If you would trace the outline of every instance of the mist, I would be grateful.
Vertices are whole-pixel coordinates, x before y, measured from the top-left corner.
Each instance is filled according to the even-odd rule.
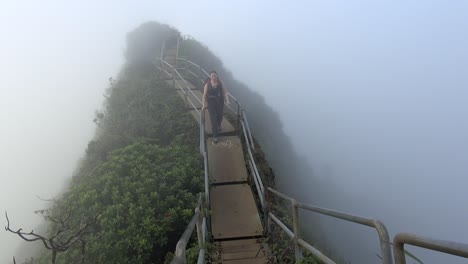
[[[63,190],[94,132],[94,111],[100,107],[109,77],[116,75],[123,60],[125,34],[142,23],[153,20],[169,24],[204,43],[220,57],[233,76],[263,96],[268,104],[277,112],[296,151],[312,169],[296,175],[278,175],[279,189],[304,202],[379,219],[386,224],[391,236],[406,231],[441,239],[468,242],[467,178],[468,166],[468,105],[468,3],[464,1],[432,1],[418,2],[396,1],[318,1],[289,4],[278,1],[235,2],[205,1],[200,3],[144,1],[62,3],[58,1],[17,2],[6,5],[0,12],[1,43],[0,154],[0,211],[8,211],[13,227],[35,228],[41,220],[32,211],[48,206],[36,197],[51,198]],[[323,217],[321,228],[340,255],[355,263],[377,263],[378,243],[373,231]],[[0,263],[10,261],[21,239],[3,231],[0,235]],[[463,263],[461,259],[408,247],[427,263]],[[313,179],[319,179],[321,186],[313,186]]]
[[[112,36],[112,26],[109,22],[106,29],[102,27],[90,32],[90,27],[82,24],[84,18],[79,13],[69,14],[79,10],[73,6],[56,3],[15,2],[2,7],[0,11],[0,27],[2,34],[0,46],[1,91],[0,104],[0,180],[0,204],[2,232],[0,232],[0,263],[9,263],[13,256],[19,257],[32,252],[18,252],[17,248],[21,243],[26,244],[18,236],[5,232],[3,228],[6,224],[4,212],[8,212],[12,228],[22,228],[26,231],[36,230],[42,219],[33,211],[46,208],[50,205],[38,198],[51,199],[57,196],[65,187],[94,132],[94,111],[100,107],[103,93],[108,84],[108,78],[117,72],[123,57],[122,53],[124,34],[123,30],[116,36]],[[113,39],[121,40],[116,46],[107,42]]]
[[[242,16],[243,31],[228,27],[223,30],[232,33],[225,42],[238,44],[229,51],[220,45],[216,51],[237,78],[259,92],[278,113],[297,152],[305,158],[313,170],[296,175],[281,175],[278,180],[280,188],[287,193],[305,202],[382,220],[386,224],[392,238],[397,232],[409,232],[436,238],[464,242],[468,240],[468,230],[464,227],[468,221],[466,184],[468,148],[467,132],[468,66],[468,23],[466,2],[450,2],[431,1],[423,3],[384,2],[374,3],[330,1],[297,5],[288,13],[273,4],[265,10],[262,5],[245,7],[263,14],[262,19]],[[375,231],[321,216],[322,230],[338,254],[355,263],[378,263],[378,241]],[[462,259],[415,248],[407,248],[428,263],[464,263]],[[313,178],[320,179],[320,185],[315,187]]]

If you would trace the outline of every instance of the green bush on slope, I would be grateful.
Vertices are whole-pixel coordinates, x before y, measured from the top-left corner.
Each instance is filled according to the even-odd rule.
[[[159,79],[154,67],[148,59],[150,54],[158,50],[162,40],[178,35],[177,31],[156,23],[146,23],[127,35],[127,61],[116,80],[111,81],[102,110],[97,113],[95,121],[98,126],[96,137],[89,143],[86,152],[68,188],[50,210],[50,215],[57,219],[65,219],[71,209],[70,232],[77,231],[84,220],[97,216],[97,222],[92,227],[86,237],[86,263],[161,263],[168,252],[174,250],[176,243],[186,226],[192,214],[198,195],[203,189],[203,168],[198,149],[198,128],[179,97],[164,81]],[[79,263],[81,254],[79,245],[57,255],[57,263]],[[50,252],[44,250],[42,254],[35,259],[32,263],[50,263]],[[60,228],[57,224],[51,224],[49,234]]]
[[[87,238],[86,258],[92,263],[157,263],[162,260],[167,252],[173,250],[174,246],[192,215],[198,194],[202,189],[203,181],[201,176],[203,172],[197,153],[184,146],[178,145],[163,147],[142,143],[136,143],[111,153],[106,161],[95,168],[91,174],[78,184],[72,185],[70,189],[64,196],[55,209],[61,213],[72,207],[74,216],[79,216],[73,224],[79,225],[78,220],[99,215],[98,220],[92,233]],[[80,256],[79,247],[59,256],[60,263],[71,263]]]

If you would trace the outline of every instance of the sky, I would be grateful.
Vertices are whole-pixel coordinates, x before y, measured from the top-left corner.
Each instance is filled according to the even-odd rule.
[[[235,77],[265,97],[266,102],[276,110],[295,148],[314,167],[314,175],[327,181],[331,187],[315,198],[306,197],[306,202],[380,219],[386,223],[392,237],[398,232],[407,231],[437,238],[468,243],[467,175],[468,171],[468,73],[468,2],[462,0],[444,1],[377,1],[365,0],[291,1],[164,1],[56,1],[4,1],[0,10],[0,93],[0,211],[8,211],[13,227],[34,228],[40,220],[32,211],[48,206],[36,197],[51,198],[64,189],[94,132],[94,112],[100,108],[109,77],[115,76],[123,62],[125,34],[148,20],[167,23],[205,43],[220,58]],[[358,263],[376,263],[375,248],[368,241],[373,232],[362,234],[363,244],[344,246],[343,234],[360,236],[361,229],[329,220],[324,225],[332,240],[343,253]],[[10,260],[20,240],[11,234],[0,232],[0,263]],[[414,249],[428,263],[463,263],[461,259]],[[307,183],[307,174],[296,180],[299,187]],[[283,190],[293,194],[295,190]]]

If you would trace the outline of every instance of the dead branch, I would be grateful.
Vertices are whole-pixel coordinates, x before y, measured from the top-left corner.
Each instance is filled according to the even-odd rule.
[[[52,251],[52,264],[55,264],[56,257],[58,253],[66,251],[79,242],[81,245],[82,263],[84,263],[84,258],[86,242],[87,242],[84,237],[90,233],[89,228],[97,222],[98,215],[84,222],[80,220],[80,225],[78,229],[67,236],[72,230],[70,223],[71,216],[72,214],[70,209],[67,216],[65,219],[57,219],[53,218],[49,215],[45,215],[46,219],[52,222],[58,226],[54,234],[47,238],[44,236],[37,234],[32,230],[29,232],[24,232],[21,227],[15,231],[10,226],[10,221],[7,212],[5,212],[7,223],[5,230],[19,236],[24,240],[29,242],[40,241],[44,244],[45,248]]]
[[[54,198],[50,199],[45,199],[40,197],[39,195],[35,194],[36,197],[40,200],[47,202],[56,202],[56,199],[52,199]]]

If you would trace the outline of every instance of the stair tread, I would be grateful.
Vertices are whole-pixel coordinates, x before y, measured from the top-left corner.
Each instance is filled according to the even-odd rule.
[[[221,125],[222,129],[222,133],[220,134],[236,132],[232,124],[225,118],[223,118]],[[211,122],[209,114],[209,111],[206,111],[205,126],[205,132],[206,134],[211,136],[212,134]],[[196,120],[198,123],[200,116],[199,112],[192,110],[190,111],[192,115]]]
[[[263,228],[258,209],[250,186],[246,183],[247,177],[245,163],[243,162],[242,170],[235,170],[235,174],[239,174],[241,179],[235,179],[236,184],[210,186],[210,200],[212,207],[212,218],[211,225],[213,232],[213,238],[222,240],[227,239],[233,239],[235,240],[216,241],[215,245],[217,249],[217,253],[212,256],[213,263],[245,264],[249,263],[254,264],[259,264],[268,263],[268,245],[262,240]],[[244,161],[242,147],[238,137],[230,137],[235,130],[232,124],[224,118],[222,124],[222,131],[220,141],[215,147],[212,143],[213,139],[208,137],[207,144],[211,150],[211,160],[209,155],[209,161],[210,181],[217,183],[223,183],[228,179],[230,184],[234,178],[228,175],[227,170],[231,171],[234,165],[238,165],[230,155],[224,155],[224,149],[217,150],[213,152],[213,147],[222,148],[229,148],[227,152],[236,152],[234,156],[239,157],[241,161]],[[176,88],[181,85],[184,88],[191,89],[196,95],[190,93],[189,97],[196,103],[196,107],[200,109],[201,105],[196,98],[201,99],[201,91],[198,91],[193,84],[185,82],[181,80],[176,80],[177,83]],[[175,48],[166,49],[163,59],[169,64],[174,66],[177,61]],[[214,163],[225,163],[215,157],[228,159],[233,166],[222,166],[225,170],[218,170]],[[208,135],[212,134],[209,114],[207,110],[206,115],[205,131]],[[190,111],[198,123],[200,115],[199,109]],[[173,67],[163,63],[162,68],[171,74],[173,71]],[[181,89],[176,90],[180,96],[185,99],[186,96]],[[173,80],[167,80],[168,85],[174,86]],[[213,173],[221,175],[227,179],[215,177]],[[237,142],[240,147],[240,152],[233,150],[237,148]]]
[[[259,264],[268,263],[268,257],[263,257],[259,258],[244,259],[232,260],[226,260],[222,261],[222,263],[237,264]]]
[[[257,250],[246,251],[240,252],[224,253],[223,251],[221,254],[221,259],[224,260],[228,260],[245,259],[249,258],[249,259],[253,258],[257,258],[266,256],[265,251],[262,249],[260,248]]]
[[[262,240],[254,239],[245,239],[243,240],[239,240],[231,241],[226,241],[216,242],[215,244],[219,252],[226,253],[234,253],[250,251],[257,251],[266,247],[265,246],[261,241]]]
[[[211,220],[212,231],[214,239],[220,239],[261,236],[263,233],[263,227],[251,188],[248,184],[234,184],[230,185],[210,186],[210,200],[212,213]]]
[[[215,183],[240,182],[244,182],[248,180],[248,176],[245,164],[245,160],[243,152],[241,140],[238,136],[221,136],[218,143],[214,143],[211,138],[207,140],[208,166],[209,170],[208,171],[210,182]]]

